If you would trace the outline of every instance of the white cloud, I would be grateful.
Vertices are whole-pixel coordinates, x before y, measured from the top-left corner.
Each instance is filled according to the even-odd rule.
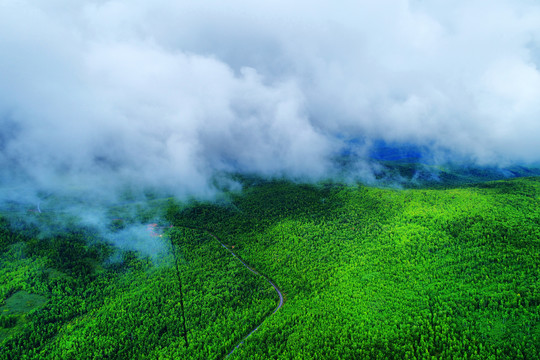
[[[330,173],[330,161],[343,137],[377,139],[430,146],[482,163],[538,162],[540,153],[536,140],[540,134],[539,115],[540,76],[538,64],[540,6],[530,1],[461,1],[429,3],[418,1],[272,2],[256,3],[244,1],[187,3],[168,1],[62,1],[0,0],[0,116],[4,134],[1,162],[17,164],[44,186],[66,178],[107,183],[112,177],[120,183],[135,181],[147,185],[162,185],[181,193],[210,194],[209,178],[217,171],[237,170],[262,174],[317,177]]]

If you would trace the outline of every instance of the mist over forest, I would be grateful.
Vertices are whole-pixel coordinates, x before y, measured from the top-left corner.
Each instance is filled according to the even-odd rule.
[[[540,132],[540,51],[540,8],[531,1],[491,1],[489,7],[482,1],[445,2],[435,5],[417,1],[347,2],[338,6],[328,1],[272,2],[261,4],[233,0],[225,6],[215,1],[193,4],[166,1],[118,1],[50,2],[2,0],[0,6],[0,177],[10,196],[22,198],[36,191],[81,192],[112,199],[118,189],[155,187],[180,196],[213,197],[217,176],[224,173],[245,173],[309,181],[335,177],[339,172],[335,159],[345,153],[356,155],[351,177],[369,181],[376,170],[370,159],[374,144],[387,143],[395,147],[417,147],[427,162],[437,164],[453,162],[492,167],[538,164],[540,151],[536,141]]]
[[[0,360],[36,359],[540,359],[540,5],[536,0],[465,0],[251,1],[93,0],[0,0]]]

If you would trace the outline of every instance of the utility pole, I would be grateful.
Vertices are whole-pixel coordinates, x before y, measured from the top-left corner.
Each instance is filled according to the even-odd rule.
[[[176,253],[174,244],[172,240],[172,237],[169,236],[170,244],[171,242],[171,247],[175,261],[176,270],[179,287],[180,296],[181,312],[183,332],[183,335],[185,342],[187,348],[189,345],[187,335],[186,322],[185,317],[184,306],[181,275],[180,273],[178,257]]]

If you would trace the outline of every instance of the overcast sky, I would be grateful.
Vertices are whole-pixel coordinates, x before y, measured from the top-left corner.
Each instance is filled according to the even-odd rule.
[[[261,174],[318,179],[332,172],[332,158],[352,139],[367,143],[376,140],[419,145],[457,160],[493,165],[526,164],[540,161],[540,4],[533,0],[375,1],[199,1],[143,0],[95,1],[52,0],[46,1],[0,0],[0,170],[4,184],[23,175],[39,186],[77,187],[87,183],[105,187],[122,183],[162,186],[179,194],[211,194],[210,177],[220,171],[241,171]]]

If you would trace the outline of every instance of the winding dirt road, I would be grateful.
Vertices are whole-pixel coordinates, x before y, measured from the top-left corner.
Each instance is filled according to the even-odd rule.
[[[277,293],[279,297],[279,304],[270,316],[276,313],[282,306],[284,302],[283,294],[279,289],[270,279],[256,271],[248,265],[230,249],[224,244],[222,242],[219,238],[209,231],[207,229],[206,232],[219,242],[223,248],[224,248],[228,251],[238,260],[249,270],[255,274],[261,276],[274,288]],[[262,320],[260,324],[258,325],[237,344],[225,357],[225,359],[232,355],[236,349],[237,349],[243,344],[245,340],[258,330],[258,329],[264,322],[268,317],[267,317]]]
[[[264,275],[259,273],[247,264],[229,248],[215,235],[207,229],[202,229],[211,236],[224,248],[229,252],[249,270],[256,275],[261,276],[274,288],[279,297],[279,303],[273,312],[269,316],[274,314],[283,306],[284,300],[283,294],[280,290],[269,278]],[[240,347],[248,337],[255,333],[268,317],[267,316],[249,333],[225,356],[225,359],[234,353],[234,351]],[[155,230],[161,230],[166,227],[158,227],[157,224],[149,224],[148,228],[153,236],[162,236]],[[201,230],[193,227],[187,227],[194,230]]]
[[[282,293],[278,287],[266,276],[258,272],[252,268],[247,264],[229,248],[215,235],[207,229],[203,229],[219,243],[224,248],[229,252],[249,270],[256,275],[262,276],[275,290],[279,297],[279,303],[275,309],[270,315],[266,317],[234,347],[225,357],[225,359],[234,353],[234,351],[240,347],[248,337],[255,333],[268,317],[274,314],[282,307],[284,302],[284,298]],[[157,223],[147,224],[147,228],[151,235],[152,236],[162,236],[162,231],[166,228],[174,227],[172,225],[165,227],[160,225],[159,227]],[[38,202],[37,207],[37,211],[41,214],[40,202]]]

